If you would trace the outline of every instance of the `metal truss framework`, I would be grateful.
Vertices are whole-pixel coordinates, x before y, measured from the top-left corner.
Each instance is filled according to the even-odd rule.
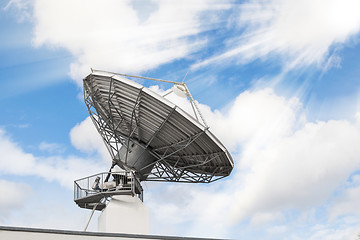
[[[121,146],[128,149],[130,144],[136,144],[156,158],[155,161],[139,170],[151,167],[152,169],[145,180],[150,181],[164,181],[177,182],[208,183],[220,179],[229,175],[232,170],[233,166],[232,160],[230,154],[218,147],[213,151],[204,151],[196,152],[187,149],[193,149],[201,144],[205,146],[209,144],[201,138],[208,139],[209,134],[207,125],[195,132],[188,133],[180,139],[172,140],[171,143],[161,144],[154,144],[155,140],[164,136],[163,130],[176,123],[178,115],[174,116],[178,107],[174,106],[165,110],[161,122],[149,130],[149,126],[153,126],[154,122],[146,122],[144,119],[144,109],[148,103],[143,98],[149,98],[144,91],[144,87],[138,88],[132,98],[134,101],[129,100],[128,93],[124,92],[118,85],[119,80],[112,77],[101,78],[101,81],[91,74],[84,81],[84,100],[91,119],[102,137],[113,161],[118,157]],[[127,159],[121,159],[126,165]],[[106,87],[99,86],[105,82]],[[157,117],[156,113],[153,114]]]

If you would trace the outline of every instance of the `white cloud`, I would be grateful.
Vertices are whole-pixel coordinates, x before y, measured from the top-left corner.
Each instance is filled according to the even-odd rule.
[[[39,146],[39,149],[55,154],[50,157],[40,157],[30,153],[25,152],[16,142],[9,137],[4,130],[0,128],[0,175],[4,178],[16,178],[19,183],[11,182],[0,179],[0,187],[3,193],[0,199],[0,222],[6,225],[47,228],[79,230],[83,229],[89,217],[89,212],[79,208],[72,202],[73,192],[73,181],[89,175],[108,170],[109,165],[97,159],[87,158],[82,158],[75,156],[66,156],[56,155],[63,152],[58,151],[59,144],[42,142]],[[96,142],[98,136],[91,135],[91,131],[97,131],[94,129],[85,129],[89,132],[84,132],[76,128],[81,128],[82,123],[73,128],[72,135],[82,134],[89,138],[96,137],[91,141]],[[93,219],[89,229],[96,232],[96,220]],[[27,183],[20,183],[23,180],[30,181]],[[38,214],[43,212],[47,212],[52,214]],[[66,188],[59,188],[58,184]],[[100,141],[101,145],[104,145],[101,140]],[[45,180],[47,183],[41,183]]]
[[[223,238],[229,235],[229,221],[227,221],[227,210],[232,201],[230,193],[224,190],[222,185],[213,186],[217,183],[202,187],[191,184],[169,184],[165,185],[160,183],[149,187],[149,191],[146,191],[146,204],[151,209],[152,223],[152,230],[154,234],[187,236],[216,237]]]
[[[0,199],[0,221],[4,221],[7,217],[8,218],[10,213],[17,210],[21,209],[25,204],[27,200],[30,196],[32,194],[32,190],[30,186],[27,184],[10,182],[5,180],[0,179],[0,188],[2,192],[2,195]]]
[[[235,219],[239,220],[250,216],[254,213],[276,209],[281,210],[292,208],[301,209],[320,205],[330,198],[337,188],[343,186],[346,182],[347,178],[355,171],[360,168],[360,150],[357,145],[360,140],[360,130],[357,126],[346,121],[327,121],[329,122],[308,123],[301,129],[297,131],[291,136],[282,138],[280,141],[268,143],[266,147],[257,151],[252,151],[251,155],[244,153],[244,157],[243,161],[250,163],[250,173],[245,176],[245,187],[236,194],[236,204],[233,208],[233,215]]]
[[[145,183],[145,201],[151,210],[153,232],[158,234],[217,237],[231,237],[237,225],[245,226],[253,229],[266,226],[263,231],[273,236],[284,236],[294,229],[296,224],[306,224],[307,218],[295,217],[290,222],[285,213],[290,209],[306,213],[328,201],[333,201],[329,210],[330,219],[335,222],[330,230],[329,224],[315,228],[305,234],[292,234],[290,239],[306,238],[311,239],[328,239],[325,237],[352,237],[356,232],[356,221],[347,227],[342,216],[359,216],[359,212],[350,210],[357,207],[359,177],[354,176],[348,187],[347,179],[360,168],[360,151],[357,145],[360,140],[360,117],[353,122],[344,120],[321,122],[307,122],[301,103],[296,97],[290,99],[277,95],[271,88],[244,91],[228,106],[222,110],[211,110],[207,105],[199,105],[213,132],[232,150],[236,169],[230,178],[207,185],[155,184]],[[50,181],[56,181],[70,189],[74,179],[107,169],[108,165],[98,161],[71,156],[67,157],[58,156],[43,158],[27,153],[7,135],[4,130],[0,130],[0,151],[2,155],[0,162],[0,173],[18,176],[38,176]],[[88,118],[70,130],[71,143],[78,149],[87,153],[96,152],[105,158],[108,154],[100,137],[89,117]],[[193,110],[186,100],[171,94],[168,98],[188,111]],[[54,218],[45,218],[50,220],[57,226],[69,226]],[[344,186],[348,188],[341,191],[342,198],[334,198]],[[166,93],[154,85],[153,90],[159,93]],[[46,225],[44,219],[37,219],[37,223]],[[4,197],[5,205],[12,206]],[[23,205],[21,201],[13,204]]]
[[[9,215],[8,219],[0,220],[0,224],[5,225],[21,227],[27,227],[47,229],[74,230],[79,231],[83,231],[86,224],[92,211],[84,209],[78,207],[72,200],[73,195],[71,190],[67,191],[61,190],[59,195],[54,191],[59,189],[49,189],[49,191],[43,192],[36,192],[26,198],[23,208],[19,211],[13,210],[13,214]],[[97,223],[96,219],[100,212],[95,212],[87,231],[97,232]]]
[[[340,217],[350,215],[355,215],[360,216],[360,205],[359,201],[360,195],[360,175],[356,175],[351,178],[351,180],[348,184],[347,188],[341,192],[341,195],[337,198],[335,202],[329,211],[329,215],[332,220],[338,218],[336,217]]]
[[[38,0],[34,4],[35,29],[33,42],[36,46],[47,45],[65,48],[75,56],[76,61],[71,64],[71,75],[81,86],[81,79],[90,72],[90,67],[122,72],[136,73],[155,68],[160,65],[185,57],[196,51],[206,43],[206,39],[195,36],[211,28],[211,23],[218,20],[210,15],[203,21],[203,12],[228,8],[226,4],[215,4],[211,1],[174,1],[164,0],[154,1],[156,6],[146,19],[139,18],[138,13],[130,1],[100,1],[94,0],[60,1]]]
[[[145,200],[151,211],[153,232],[160,234],[217,237],[231,237],[236,225],[247,223],[250,228],[265,226],[264,231],[274,236],[286,235],[295,228],[287,221],[286,210],[297,210],[306,213],[328,201],[332,201],[339,190],[347,186],[347,180],[360,166],[360,151],[357,144],[360,140],[360,118],[353,122],[342,120],[322,122],[307,122],[301,103],[297,98],[287,98],[277,95],[272,89],[266,88],[242,92],[229,106],[222,110],[211,110],[207,105],[199,105],[213,132],[232,150],[236,168],[231,177],[208,185],[155,184],[149,183],[145,184]],[[9,174],[19,176],[38,176],[50,181],[56,181],[70,189],[74,179],[107,169],[108,165],[102,162],[74,157],[61,157],[41,158],[25,152],[1,130],[0,135],[0,151],[2,155],[0,162],[1,174]],[[337,222],[332,231],[327,225],[312,229],[306,236],[310,239],[323,238],[327,236],[353,236],[355,227],[344,227],[343,215],[358,216],[359,212],[350,210],[357,207],[358,179],[355,175],[351,186],[341,192],[344,198],[336,198],[329,211],[329,217]],[[78,149],[87,153],[96,152],[108,160],[108,152],[89,117],[70,130],[71,143]],[[192,109],[186,100],[170,94],[169,99],[191,113]],[[153,90],[161,94],[166,92],[153,85]],[[293,221],[303,223],[304,219],[294,217]],[[291,238],[296,239],[304,236],[293,234]],[[64,223],[53,221],[60,227]],[[275,227],[268,222],[276,223]]]
[[[103,141],[100,135],[97,131],[90,117],[87,117],[86,119],[72,128],[70,132],[70,138],[72,145],[76,147],[80,151],[87,153],[97,152],[101,157],[103,161],[107,162],[111,162],[111,158]]]
[[[130,1],[119,1],[79,0],[73,1],[37,0],[33,2],[26,0],[9,1],[5,11],[14,5],[24,15],[32,12],[34,27],[33,42],[35,46],[47,46],[66,49],[75,57],[70,67],[70,75],[80,86],[82,78],[89,73],[90,67],[118,72],[126,72],[135,74],[149,70],[178,59],[193,58],[193,53],[198,53],[214,43],[219,50],[218,37],[225,40],[225,44],[216,54],[193,65],[194,68],[213,63],[223,63],[227,59],[244,64],[259,58],[264,59],[279,55],[285,70],[316,64],[325,71],[333,67],[341,67],[341,60],[337,50],[356,37],[360,29],[359,4],[358,0],[313,0],[297,1],[277,0],[265,1],[251,0],[241,4],[232,4],[231,1],[219,2],[214,0],[186,1],[155,0],[140,4]],[[218,30],[217,36],[208,34],[210,30]]]
[[[56,181],[63,186],[72,189],[74,180],[101,171],[106,170],[106,167],[100,162],[89,159],[84,159],[73,156],[64,157],[60,156],[46,157],[47,158],[37,157],[32,154],[24,152],[20,146],[16,143],[6,134],[4,130],[0,129],[0,151],[2,155],[0,162],[0,174],[9,174],[17,176],[38,176],[50,181]]]
[[[281,137],[288,136],[297,127],[305,121],[304,117],[301,113],[302,108],[301,104],[297,98],[286,99],[286,98],[276,95],[272,89],[267,88],[253,91],[246,91],[242,93],[223,111],[213,111],[208,107],[201,105],[201,109],[209,123],[211,129],[225,144],[230,150],[234,150],[245,143],[252,144],[256,143],[258,148],[269,143],[267,142],[274,141]],[[232,132],[227,130],[232,128]]]
[[[252,0],[238,6],[236,19],[230,19],[238,28],[243,29],[238,37],[230,37],[227,41],[227,50],[217,55],[196,64],[192,67],[198,67],[212,63],[222,62],[227,59],[234,59],[239,63],[246,63],[257,58],[264,59],[276,55],[281,57],[285,70],[315,64],[326,69],[332,66],[339,66],[339,56],[333,55],[332,48],[345,43],[352,37],[359,33],[360,27],[360,3],[356,0],[333,0],[329,1],[325,0],[310,0],[300,1],[278,0],[264,1]]]
[[[150,187],[147,202],[151,208],[156,210],[153,214],[154,225],[166,226],[167,234],[179,234],[195,236],[206,236],[202,229],[207,229],[209,225],[213,226],[208,236],[226,237],[232,226],[248,222],[252,228],[266,224],[268,233],[281,236],[289,234],[297,223],[306,224],[313,211],[327,202],[333,200],[338,191],[346,186],[347,179],[360,168],[360,150],[358,146],[360,139],[360,121],[335,120],[312,122],[307,121],[300,101],[296,98],[288,99],[278,95],[272,89],[256,89],[242,93],[224,110],[211,110],[208,106],[200,104],[201,109],[213,132],[231,149],[235,164],[235,170],[229,179],[206,186],[166,186],[161,190]],[[328,236],[353,236],[355,227],[345,228],[343,220],[338,218],[344,213],[357,216],[357,210],[350,213],[350,209],[357,206],[355,202],[358,198],[357,187],[346,191],[346,196],[354,195],[340,201],[332,213],[337,221],[332,230],[324,229],[320,231],[314,230],[302,236],[317,239],[313,236],[321,236],[324,240]],[[294,216],[289,220],[286,214],[289,210],[304,213],[304,216]],[[279,228],[273,228],[268,222],[278,224]],[[177,227],[173,229],[169,223],[175,223]],[[297,239],[297,235],[293,233],[292,238]],[[187,227],[190,221],[193,228]],[[175,99],[176,104],[181,101]],[[349,207],[344,207],[349,203]]]
[[[40,149],[38,150],[45,151],[51,153],[63,153],[65,151],[65,147],[59,144],[55,143],[49,143],[44,141],[40,143],[38,147]]]

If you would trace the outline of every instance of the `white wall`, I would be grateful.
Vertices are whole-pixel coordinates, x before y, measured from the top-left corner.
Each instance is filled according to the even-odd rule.
[[[99,217],[98,224],[98,232],[118,233],[139,234],[150,234],[150,222],[149,211],[143,203],[138,197],[134,197],[127,195],[119,195],[113,196],[110,201]]]

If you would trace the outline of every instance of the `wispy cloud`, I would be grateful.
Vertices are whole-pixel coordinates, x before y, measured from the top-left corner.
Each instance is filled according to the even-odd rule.
[[[284,70],[287,71],[295,68],[304,67],[314,64],[322,68],[328,69],[331,66],[339,66],[339,57],[333,49],[340,46],[359,33],[360,27],[360,3],[355,0],[334,0],[330,1],[322,0],[289,1],[285,0],[279,0],[263,1],[253,0],[242,4],[236,9],[237,13],[231,21],[232,25],[235,29],[235,33],[226,40],[226,48],[224,51],[220,50],[218,54],[200,61],[192,67],[195,68],[211,64],[219,64],[229,59],[234,63],[243,64],[258,59],[270,59],[275,56],[280,57]]]
[[[64,48],[71,52],[77,60],[71,64],[71,75],[80,85],[82,79],[89,71],[90,67],[121,72],[124,71],[132,73],[136,73],[155,68],[162,64],[171,62],[177,59],[187,57],[207,43],[207,38],[200,36],[203,32],[211,29],[218,19],[211,15],[204,15],[203,13],[225,9],[231,7],[226,4],[219,4],[212,1],[173,1],[163,0],[155,1],[147,18],[140,17],[136,8],[130,1],[89,1],[85,0],[71,1],[61,1],[37,0],[34,4],[34,41],[35,46],[49,45],[48,46]]]
[[[18,21],[21,22],[31,19],[32,1],[30,0],[9,0],[8,3],[0,10],[7,11],[11,11],[15,12],[16,16]]]
[[[55,143],[49,143],[44,141],[40,143],[38,147],[39,149],[39,150],[47,152],[53,154],[60,154],[64,152],[65,151],[65,147],[62,145]]]

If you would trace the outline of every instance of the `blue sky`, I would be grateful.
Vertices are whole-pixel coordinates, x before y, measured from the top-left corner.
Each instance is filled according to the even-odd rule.
[[[89,118],[82,97],[82,79],[89,73],[91,68],[177,81],[185,80],[193,96],[199,103],[211,131],[217,135],[231,152],[236,167],[229,178],[207,185],[154,183],[144,182],[146,203],[151,213],[151,234],[248,239],[355,239],[360,231],[360,207],[358,201],[360,194],[360,63],[359,59],[360,5],[356,0],[256,1],[84,1],[15,0],[0,2],[0,109],[0,186],[5,194],[0,199],[0,225],[82,230],[91,212],[78,208],[73,201],[72,180],[109,169],[110,157]],[[172,86],[160,84],[156,91],[161,92]],[[89,229],[96,231],[96,216]],[[141,82],[150,87],[154,82]],[[171,100],[183,104],[179,99]]]

